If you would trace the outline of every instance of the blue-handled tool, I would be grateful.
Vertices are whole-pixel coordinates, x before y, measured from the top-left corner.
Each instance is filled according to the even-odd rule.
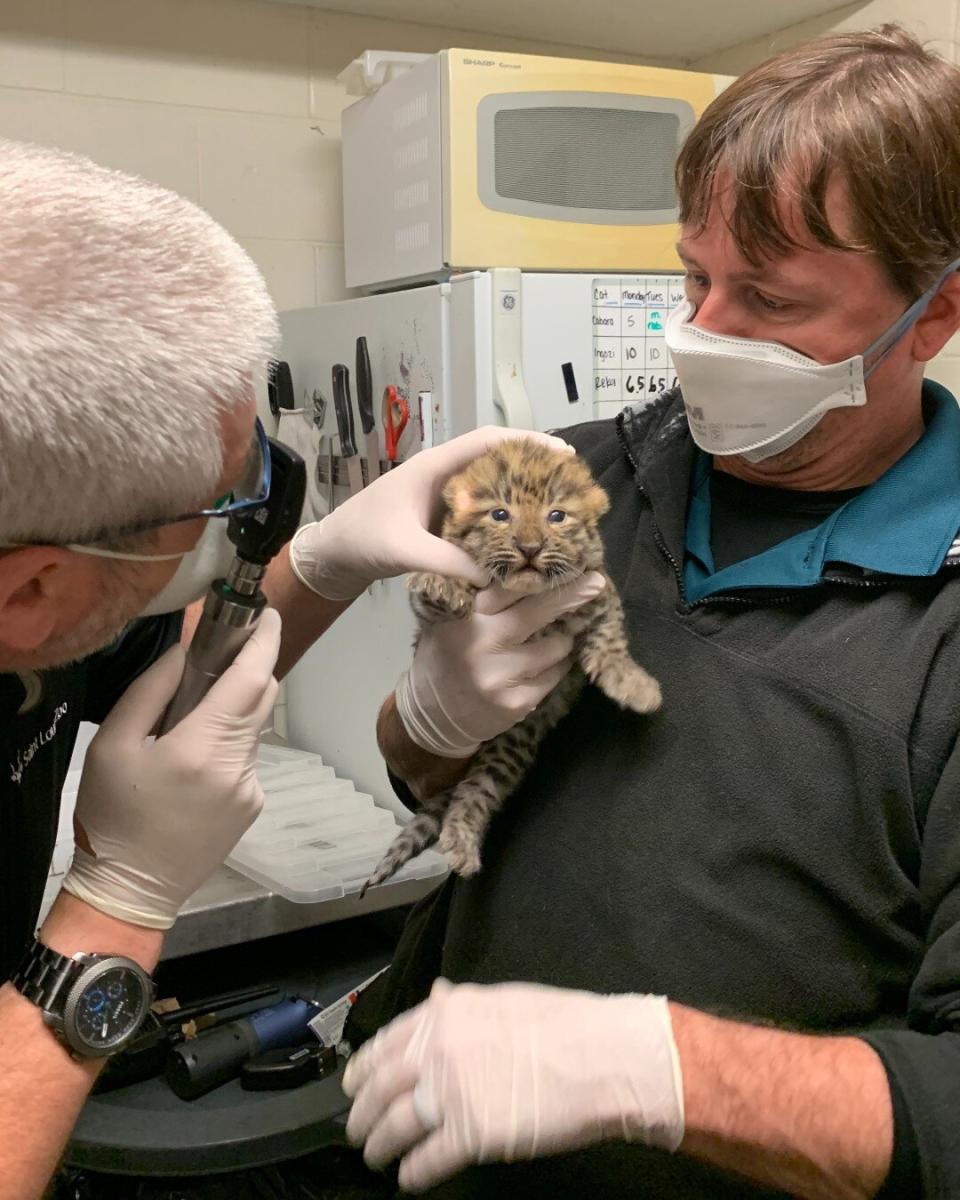
[[[314,1041],[308,1024],[322,1010],[320,1005],[301,999],[287,999],[280,1003],[206,1032],[173,1048],[168,1059],[165,1074],[166,1081],[177,1096],[185,1100],[196,1099],[224,1083],[239,1076],[245,1062],[270,1049],[294,1046]]]

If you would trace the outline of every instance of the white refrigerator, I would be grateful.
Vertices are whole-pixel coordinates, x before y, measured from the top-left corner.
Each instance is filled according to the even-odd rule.
[[[358,454],[366,458],[366,444],[356,403],[356,338],[365,337],[371,365],[374,416],[381,461],[386,457],[380,403],[385,388],[392,385],[409,406],[409,421],[398,442],[398,462],[426,447],[487,423],[548,430],[615,416],[625,405],[648,402],[676,383],[663,335],[667,312],[682,299],[682,276],[661,274],[618,276],[565,273],[527,273],[503,268],[458,275],[446,282],[286,312],[281,317],[283,360],[289,364],[293,406],[276,420],[276,435],[305,455],[310,483],[303,521],[316,520],[348,496],[347,472],[341,458],[331,379],[335,363],[348,366]],[[286,684],[286,724],[290,745],[315,752],[385,806],[405,812],[393,795],[376,746],[375,721],[381,703],[409,661],[413,627],[402,578],[371,587],[293,669]]]

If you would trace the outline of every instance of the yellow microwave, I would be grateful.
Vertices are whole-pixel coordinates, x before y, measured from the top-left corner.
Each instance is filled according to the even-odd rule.
[[[678,149],[703,110],[730,81],[729,77],[671,69],[458,49],[450,49],[386,72],[387,81],[344,111],[342,122],[346,284],[375,291],[471,269],[508,266],[531,270],[622,272],[676,269],[677,207],[672,174]]]

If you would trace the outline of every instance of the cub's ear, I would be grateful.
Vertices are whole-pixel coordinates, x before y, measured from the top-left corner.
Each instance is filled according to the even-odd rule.
[[[610,510],[610,502],[605,490],[593,483],[584,495],[584,505],[588,519],[597,520]]]
[[[448,482],[443,491],[443,499],[451,515],[455,518],[466,518],[471,513],[473,506],[473,496],[471,490],[465,481],[461,478],[455,477]]]

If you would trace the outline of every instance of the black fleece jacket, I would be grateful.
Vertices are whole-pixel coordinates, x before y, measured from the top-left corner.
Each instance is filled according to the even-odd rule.
[[[424,998],[434,977],[481,983],[522,980],[602,992],[653,992],[721,1016],[825,1034],[860,1034],[877,1050],[891,1079],[897,1124],[895,1167],[884,1193],[899,1197],[960,1198],[960,597],[960,569],[947,565],[928,578],[886,575],[831,563],[817,587],[737,591],[689,605],[683,593],[684,530],[694,454],[679,396],[669,395],[651,407],[566,432],[612,500],[603,528],[608,569],[623,598],[632,652],[663,684],[664,708],[651,718],[625,713],[591,687],[545,743],[534,769],[494,821],[484,844],[484,870],[471,880],[452,879],[414,910],[391,970],[356,1007],[348,1032],[356,1043],[390,1016]],[[615,1143],[532,1163],[471,1169],[430,1194],[438,1197],[680,1197],[700,1200],[780,1195],[680,1155]]]

